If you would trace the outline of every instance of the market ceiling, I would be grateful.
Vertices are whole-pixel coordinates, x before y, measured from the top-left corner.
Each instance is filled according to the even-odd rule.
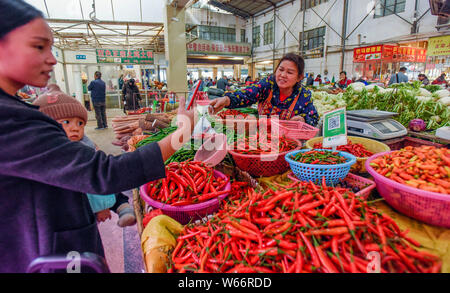
[[[208,3],[214,6],[246,19],[254,16],[269,8],[273,8],[277,6],[278,3],[287,1],[283,0],[210,0]]]
[[[70,49],[77,50],[99,48],[128,49],[137,49],[152,50],[156,52],[164,52],[164,38],[163,7],[152,5],[152,1],[140,0],[64,0],[64,5],[58,0],[25,0],[42,11],[53,32],[56,46],[62,49]]]

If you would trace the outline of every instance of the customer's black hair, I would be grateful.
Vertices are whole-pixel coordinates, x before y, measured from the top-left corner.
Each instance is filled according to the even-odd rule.
[[[305,64],[304,60],[300,55],[293,53],[288,53],[282,57],[275,71],[275,73],[278,69],[278,68],[283,61],[287,60],[291,61],[296,64],[299,76],[303,74],[304,72]]]
[[[399,71],[405,71],[408,69],[405,67],[401,67]]]
[[[37,18],[44,18],[43,13],[31,5],[21,0],[0,0],[0,40],[13,30],[26,24]]]
[[[340,74],[343,74],[341,73],[345,74],[346,78],[347,76],[347,75],[346,71],[341,71]]]

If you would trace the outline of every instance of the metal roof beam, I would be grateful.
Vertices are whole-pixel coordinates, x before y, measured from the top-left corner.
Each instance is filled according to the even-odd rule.
[[[107,25],[122,25],[143,26],[159,26],[157,27],[164,25],[163,23],[157,22],[137,22],[117,21],[101,21],[97,23],[92,21],[88,21],[88,23],[94,24]],[[45,20],[49,23],[83,23],[86,22],[82,20],[70,19],[49,19],[51,18]]]

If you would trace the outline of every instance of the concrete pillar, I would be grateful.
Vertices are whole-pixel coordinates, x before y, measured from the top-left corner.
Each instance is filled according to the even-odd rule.
[[[248,75],[251,76],[252,80],[255,80],[257,76],[256,72],[255,63],[249,63],[248,66]]]
[[[200,69],[197,70],[198,74],[198,77],[199,79],[202,78],[202,70]]]
[[[164,35],[166,60],[168,60],[168,65],[166,73],[167,77],[168,90],[176,92],[183,93],[188,91],[186,80],[187,64],[186,41],[185,33],[186,29],[185,24],[185,8],[176,8],[166,5],[165,10]]]
[[[84,104],[83,93],[82,84],[81,73],[81,69],[80,65],[74,65],[73,68],[74,76],[73,74],[75,88],[75,92],[76,98],[80,103]]]
[[[233,75],[234,79],[238,80],[240,79],[241,71],[240,65],[233,65]]]
[[[218,73],[218,68],[217,67],[213,67],[213,79],[217,79]]]

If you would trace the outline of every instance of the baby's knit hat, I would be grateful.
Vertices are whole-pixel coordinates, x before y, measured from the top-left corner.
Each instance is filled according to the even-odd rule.
[[[34,105],[39,106],[39,110],[45,114],[49,116],[55,120],[67,118],[78,117],[86,123],[88,117],[87,110],[83,107],[81,103],[74,98],[60,91],[50,91],[38,97],[33,103]]]

